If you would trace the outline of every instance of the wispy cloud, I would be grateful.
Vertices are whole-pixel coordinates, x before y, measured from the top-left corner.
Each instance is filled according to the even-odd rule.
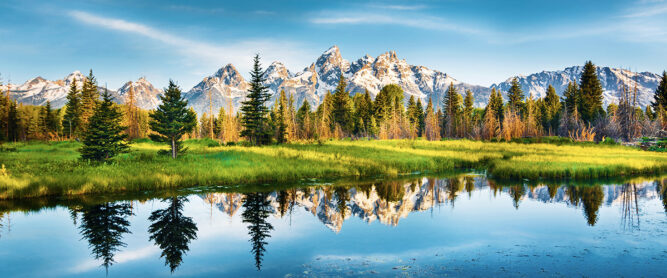
[[[658,1],[649,3],[636,5],[621,17],[630,18],[643,18],[667,15],[667,2]]]
[[[208,7],[206,8],[187,5],[169,5],[164,8],[171,10],[188,12],[199,13],[215,14],[224,12],[225,10],[222,8],[216,8]]]
[[[149,245],[139,249],[123,251],[119,252],[115,257],[115,263],[120,264],[128,262],[140,260],[153,256],[161,251],[157,247],[153,245]],[[81,273],[89,271],[94,269],[99,268],[101,263],[97,260],[87,259],[73,266],[69,269],[69,273]]]
[[[371,4],[370,7],[375,8],[385,9],[394,10],[401,10],[403,11],[420,10],[424,9],[428,6],[419,4],[417,5],[401,5],[381,4]]]
[[[243,74],[249,70],[252,59],[255,53],[259,53],[265,61],[279,60],[284,61],[287,66],[303,66],[314,56],[303,55],[311,52],[300,44],[292,41],[265,39],[245,39],[223,44],[219,44],[195,40],[146,25],[122,19],[101,16],[83,11],[70,11],[69,16],[81,23],[106,29],[144,37],[168,45],[178,52],[186,61],[194,59],[193,64],[200,65],[218,67],[228,63],[233,63]]]
[[[465,25],[453,23],[438,17],[424,15],[416,16],[406,16],[391,14],[387,14],[371,12],[367,13],[334,13],[328,12],[322,14],[335,14],[330,16],[317,16],[310,19],[310,23],[325,25],[345,24],[354,25],[364,24],[369,25],[393,25],[409,27],[421,29],[447,31],[451,31],[459,33],[476,35],[488,33],[487,31]]]

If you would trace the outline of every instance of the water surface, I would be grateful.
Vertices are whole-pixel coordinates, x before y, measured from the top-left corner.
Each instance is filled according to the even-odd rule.
[[[667,263],[667,223],[666,180],[650,180],[613,184],[537,184],[499,184],[477,175],[458,175],[444,178],[414,177],[400,180],[344,183],[329,185],[263,187],[263,191],[239,193],[227,188],[98,197],[87,196],[70,199],[38,199],[23,201],[0,201],[0,272],[2,277],[49,277],[226,276],[230,277],[393,276],[437,277],[444,276],[631,276],[664,277]]]

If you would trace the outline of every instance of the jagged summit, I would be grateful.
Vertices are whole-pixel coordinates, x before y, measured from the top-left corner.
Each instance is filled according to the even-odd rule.
[[[400,59],[396,51],[390,50],[373,57],[367,54],[351,62],[344,59],[338,46],[334,45],[315,58],[315,62],[298,72],[290,72],[284,63],[277,61],[272,62],[264,71],[265,83],[271,96],[268,105],[272,106],[279,92],[283,90],[294,99],[295,105],[299,106],[305,101],[309,102],[314,109],[321,103],[326,93],[335,89],[341,75],[347,79],[350,94],[363,93],[368,90],[373,99],[386,84],[397,84],[404,89],[406,102],[411,95],[424,103],[431,99],[436,108],[441,106],[443,97],[451,83],[463,94],[467,90],[472,90],[477,108],[487,104],[491,88],[495,88],[505,95],[513,78],[517,77],[526,96],[543,97],[549,85],[553,85],[560,96],[568,83],[573,81],[577,82],[583,67],[579,66],[567,67],[563,70],[545,71],[528,75],[519,75],[509,78],[505,81],[488,87],[474,85],[462,82],[446,73],[418,65],[411,65],[404,59]],[[209,102],[213,102],[213,108],[216,112],[221,107],[228,109],[229,103],[237,111],[248,92],[249,84],[232,64],[227,64],[208,76],[183,95],[200,115],[209,110]],[[638,88],[638,103],[644,108],[651,101],[653,92],[659,83],[660,75],[648,72],[634,72],[624,69],[605,67],[598,67],[597,72],[604,90],[604,105],[618,101],[620,85]],[[50,100],[54,108],[62,107],[66,102],[66,95],[72,80],[82,81],[85,77],[80,71],[74,71],[62,80],[49,81],[41,77],[36,77],[20,85],[11,85],[11,97],[25,104],[41,105]],[[158,91],[144,77],[130,84],[144,84],[136,89],[146,99],[141,108],[150,109],[156,108]],[[122,97],[126,92],[127,82],[117,91],[118,102],[124,102]]]
[[[638,73],[623,69],[607,67],[597,67],[597,73],[604,91],[603,94],[603,105],[606,106],[612,103],[617,103],[620,96],[621,89],[622,84],[631,88],[637,88],[638,92],[638,101],[640,106],[644,107],[652,101],[653,93],[658,85],[660,80],[660,75],[655,73],[645,72]],[[583,66],[571,66],[562,70],[552,71],[544,71],[525,76],[519,75],[512,77],[501,83],[490,86],[499,90],[504,94],[510,87],[512,81],[516,76],[526,96],[531,94],[535,97],[542,97],[546,96],[546,91],[549,85],[553,86],[558,94],[562,96],[562,93],[570,82],[580,82],[579,78],[583,69]]]
[[[160,102],[159,97],[163,93],[161,89],[156,89],[145,77],[141,77],[135,81],[129,81],[125,83],[122,87],[118,89],[118,98],[116,101],[120,103],[127,103],[129,100],[129,94],[131,88],[133,92],[135,100],[135,105],[143,109],[154,109],[158,106]]]

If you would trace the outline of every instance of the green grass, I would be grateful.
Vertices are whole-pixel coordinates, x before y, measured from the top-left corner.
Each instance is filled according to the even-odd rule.
[[[572,144],[559,145],[539,143],[497,143],[462,140],[434,141],[412,140],[363,141],[328,141],[321,144],[298,143],[260,147],[222,146],[211,140],[192,140],[185,143],[189,149],[187,154],[175,160],[156,153],[167,146],[141,139],[133,144],[130,152],[120,155],[111,164],[94,165],[78,160],[79,143],[71,142],[41,143],[37,142],[5,144],[0,152],[0,164],[5,165],[5,172],[0,172],[0,199],[21,198],[54,195],[73,195],[91,193],[111,193],[209,185],[239,185],[290,182],[313,178],[324,179],[371,177],[376,176],[395,177],[405,173],[426,172],[436,173],[460,169],[472,169],[485,170],[494,179],[591,179],[664,173],[667,168],[667,154],[640,150],[616,145]]]

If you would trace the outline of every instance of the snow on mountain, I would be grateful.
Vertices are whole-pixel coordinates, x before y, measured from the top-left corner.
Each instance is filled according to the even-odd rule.
[[[638,90],[638,105],[644,107],[649,104],[653,99],[653,94],[659,83],[660,79],[660,75],[654,73],[646,72],[638,73],[623,69],[604,67],[597,67],[597,73],[604,91],[603,94],[603,101],[604,107],[611,103],[618,103],[621,85],[627,85],[631,90],[636,86]],[[553,86],[560,97],[569,83],[573,81],[579,83],[580,76],[583,69],[583,66],[575,66],[556,71],[544,71],[526,76],[516,76],[527,98],[531,94],[535,97],[544,97],[549,84]],[[504,97],[511,84],[511,80],[516,77],[512,77],[501,83],[492,85],[492,88],[501,89]]]
[[[335,90],[341,74],[347,79],[350,94],[364,93],[367,89],[373,98],[377,95],[383,86],[390,84],[398,84],[404,89],[406,103],[411,95],[421,100],[425,106],[429,98],[433,98],[434,105],[440,107],[442,97],[452,82],[462,94],[468,89],[475,93],[477,102],[480,106],[486,103],[490,92],[489,88],[481,86],[472,85],[458,81],[447,74],[420,66],[409,65],[405,60],[399,60],[396,53],[392,51],[382,54],[375,58],[367,55],[351,63],[343,58],[338,47],[334,46],[327,50],[310,65],[297,73],[290,73],[282,63],[274,62],[267,68],[264,75],[271,97],[268,105],[272,106],[280,91],[283,90],[294,98],[295,106],[300,106],[306,99],[314,108],[319,105],[327,92]],[[208,111],[208,91],[212,90],[214,102],[213,106],[216,111],[222,104],[227,105],[227,101],[232,100],[235,110],[239,107],[248,85],[241,75],[231,65],[227,65],[214,75],[206,78],[186,94],[191,104],[199,114]],[[229,72],[233,78],[222,78],[220,74]],[[223,96],[219,92],[225,90],[232,96]]]
[[[281,90],[292,96],[296,107],[300,106],[304,101],[308,101],[314,109],[322,102],[325,94],[335,89],[341,75],[345,77],[348,83],[347,89],[351,95],[368,91],[373,99],[386,84],[397,84],[403,88],[406,104],[411,95],[421,100],[424,107],[430,98],[437,109],[442,106],[442,99],[450,84],[454,84],[462,96],[467,89],[473,92],[476,107],[483,107],[487,104],[491,88],[496,88],[505,96],[513,77],[503,82],[487,87],[464,83],[445,73],[422,66],[408,64],[405,59],[399,59],[395,51],[386,52],[376,57],[366,55],[352,62],[343,59],[338,46],[332,46],[308,66],[298,73],[290,72],[284,64],[276,61],[270,64],[264,72],[265,82],[271,96],[267,105],[272,106]],[[248,92],[249,84],[232,64],[228,64],[203,80],[183,95],[199,115],[209,111],[209,92],[212,99],[213,113],[217,114],[221,106],[228,110],[229,103],[234,107],[234,113],[238,111]],[[653,99],[653,93],[659,82],[660,75],[648,72],[638,73],[615,68],[598,67],[597,72],[604,89],[604,105],[618,101],[620,85],[624,84],[632,88],[636,85],[639,92],[638,101],[640,106],[645,107]],[[19,86],[11,85],[11,97],[25,104],[42,105],[51,100],[53,107],[62,107],[66,102],[66,94],[73,79],[80,81],[85,77],[77,70],[62,80],[48,81],[41,77],[36,77]],[[545,96],[548,85],[553,85],[560,96],[570,81],[578,82],[583,66],[574,66],[558,71],[544,71],[526,76],[517,76],[527,98],[531,93],[535,98]],[[118,93],[111,91],[117,101],[123,103],[130,85],[137,94],[138,105],[145,109],[154,109],[159,103],[160,90],[154,88],[149,82],[142,78],[135,82],[129,82],[119,89]]]
[[[212,101],[213,112],[216,116],[221,106],[227,110],[229,104],[231,103],[235,110],[237,112],[249,89],[249,85],[239,73],[233,65],[229,64],[220,69],[211,76],[206,77],[189,91],[182,96],[189,101],[189,106],[193,107],[196,112],[200,115],[204,113],[209,113],[209,94]]]
[[[21,85],[12,85],[10,89],[10,97],[20,103],[28,105],[44,105],[50,100],[52,108],[59,108],[64,106],[67,102],[66,96],[73,81],[76,80],[78,89],[81,89],[85,77],[80,71],[75,71],[62,79],[53,81],[47,80],[39,76],[27,81]],[[109,91],[113,97],[118,97],[115,91],[109,90]],[[105,90],[103,87],[98,87],[98,91],[101,93]]]
[[[144,109],[151,110],[156,108],[160,103],[159,96],[163,93],[161,89],[157,89],[149,82],[143,77],[134,82],[132,81],[127,82],[118,90],[117,94],[118,99],[115,100],[120,103],[127,103],[129,99],[129,94],[131,88],[135,96],[135,100],[137,107]]]

